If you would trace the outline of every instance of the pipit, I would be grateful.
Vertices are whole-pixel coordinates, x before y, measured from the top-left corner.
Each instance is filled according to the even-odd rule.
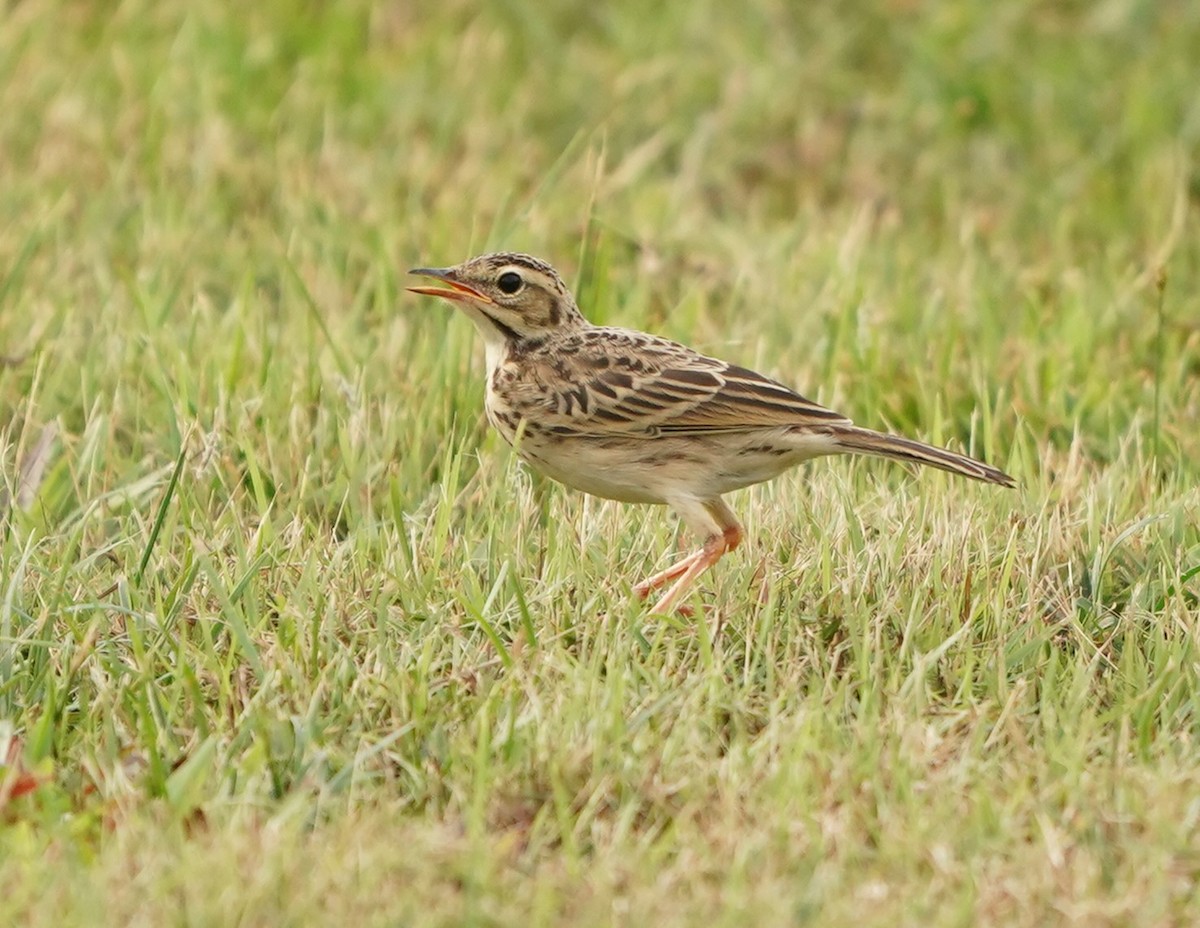
[[[410,273],[438,280],[446,286],[412,287],[410,292],[449,299],[469,317],[484,339],[487,366],[486,413],[491,424],[528,464],[555,480],[590,494],[620,501],[669,505],[702,541],[702,547],[634,587],[639,598],[670,583],[653,608],[657,614],[670,610],[704,571],[741,542],[744,530],[722,494],[768,480],[809,458],[840,453],[863,454],[929,466],[990,483],[1013,487],[1015,481],[1003,472],[975,459],[917,441],[856,426],[846,417],[810,401],[783,384],[748,369],[703,354],[668,339],[628,329],[593,325],[582,315],[570,290],[550,264],[525,254],[501,253],[480,256],[453,267],[413,269]]]

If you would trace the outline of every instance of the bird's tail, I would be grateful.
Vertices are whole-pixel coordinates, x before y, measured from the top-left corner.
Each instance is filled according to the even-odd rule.
[[[914,440],[854,426],[835,426],[829,430],[836,447],[840,450],[929,466],[982,481],[1012,487],[1016,485],[1014,479],[998,469],[972,458]]]

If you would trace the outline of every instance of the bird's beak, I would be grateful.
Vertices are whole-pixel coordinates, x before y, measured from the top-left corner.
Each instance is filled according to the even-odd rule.
[[[448,300],[464,302],[470,300],[487,303],[494,302],[490,298],[471,287],[452,279],[453,268],[416,268],[407,272],[413,275],[433,278],[445,282],[449,287],[413,287],[405,288],[410,292],[423,295],[440,297]]]

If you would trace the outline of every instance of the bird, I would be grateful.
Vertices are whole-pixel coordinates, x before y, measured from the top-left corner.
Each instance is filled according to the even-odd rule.
[[[630,329],[596,325],[586,319],[559,273],[547,262],[527,254],[506,252],[480,255],[450,267],[416,267],[408,273],[434,282],[406,290],[451,302],[469,318],[482,337],[486,362],[485,411],[490,423],[528,466],[558,482],[592,495],[622,502],[667,505],[700,540],[699,548],[637,584],[633,591],[641,600],[666,586],[650,612],[663,615],[673,610],[702,573],[743,542],[744,528],[723,497],[732,491],[769,480],[800,463],[821,456],[850,453],[925,465],[988,483],[1012,488],[1016,481],[1001,470],[970,457],[912,439],[854,425],[849,418],[808,399],[777,380],[660,336]]]

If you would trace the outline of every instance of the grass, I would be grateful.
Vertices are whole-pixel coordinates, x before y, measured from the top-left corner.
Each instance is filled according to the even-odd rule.
[[[12,924],[460,924],[1185,925],[1200,914],[1200,397],[1198,14],[1187,2],[736,4],[463,3],[88,3],[26,0],[4,4],[0,31],[0,793],[0,894]],[[973,449],[1020,479],[1018,493],[872,462],[827,461],[730,499],[747,523],[749,543],[704,579],[698,621],[645,615],[628,587],[686,543],[665,511],[594,501],[538,480],[512,458],[482,420],[481,349],[465,320],[403,294],[406,267],[455,261],[496,245],[534,251],[562,267],[594,320],[653,329],[774,374],[863,422]]]

